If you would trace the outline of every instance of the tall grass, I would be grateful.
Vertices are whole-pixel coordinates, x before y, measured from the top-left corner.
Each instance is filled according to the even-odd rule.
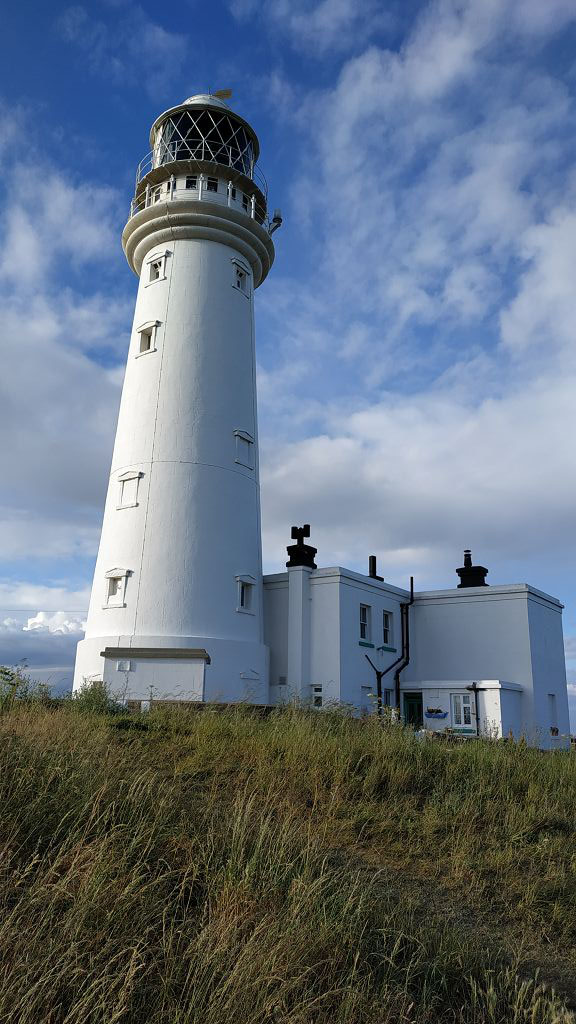
[[[244,709],[183,715],[154,712],[140,718],[100,714],[73,706],[54,708],[11,703],[0,717],[0,1021],[10,1024],[137,1024],[329,1024],[390,1024],[403,1021],[508,1024],[560,1024],[576,1019],[563,996],[573,997],[570,958],[576,947],[574,848],[575,761],[570,753],[544,754],[523,747],[479,742],[456,746],[419,742],[408,732],[334,714],[309,714],[287,708],[263,719]]]

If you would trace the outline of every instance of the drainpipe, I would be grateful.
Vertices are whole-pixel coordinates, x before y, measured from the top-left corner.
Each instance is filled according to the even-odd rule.
[[[410,577],[410,601],[401,605],[402,637],[402,656],[396,664],[398,664],[395,674],[395,701],[399,715],[401,714],[400,695],[400,672],[409,665],[410,657],[409,607],[414,604],[414,588],[413,577]]]
[[[413,577],[410,577],[410,600],[400,606],[401,614],[402,655],[384,670],[378,669],[366,653],[365,656],[376,674],[377,684],[377,714],[382,715],[382,678],[399,665],[395,676],[395,698],[398,711],[400,711],[399,674],[409,662],[409,632],[408,609],[414,602],[414,596]]]

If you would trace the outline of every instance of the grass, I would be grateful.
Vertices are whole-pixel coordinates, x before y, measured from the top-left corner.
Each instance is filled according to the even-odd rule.
[[[560,1024],[576,1020],[576,876],[575,821],[576,760],[570,752],[543,753],[518,745],[477,742],[456,745],[418,741],[410,732],[336,714],[283,709],[264,719],[246,709],[186,714],[152,712],[147,716],[112,715],[71,702],[42,703],[5,701],[0,719],[0,1014],[2,1024],[201,1024],[379,1024],[457,1022],[468,1024]]]

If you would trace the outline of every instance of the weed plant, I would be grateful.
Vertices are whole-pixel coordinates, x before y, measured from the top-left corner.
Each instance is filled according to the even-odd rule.
[[[576,762],[571,752],[543,753],[517,745],[478,741],[457,745],[418,741],[410,731],[340,714],[283,709],[263,718],[246,708],[127,716],[73,701],[49,704],[27,700],[5,703],[0,718],[0,1020],[5,1024],[420,1024],[564,1024],[575,1020],[573,958],[576,947],[575,816]]]

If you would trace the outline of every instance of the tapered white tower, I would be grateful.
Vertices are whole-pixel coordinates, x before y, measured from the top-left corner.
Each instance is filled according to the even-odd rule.
[[[129,699],[242,700],[268,702],[267,650],[263,642],[261,551],[255,373],[253,295],[273,264],[274,250],[267,214],[265,186],[255,168],[260,146],[252,128],[216,96],[199,94],[161,115],[151,128],[152,151],[138,167],[135,198],[122,240],[128,262],[140,280],[85,639],[78,646],[74,687],[100,678]]]

